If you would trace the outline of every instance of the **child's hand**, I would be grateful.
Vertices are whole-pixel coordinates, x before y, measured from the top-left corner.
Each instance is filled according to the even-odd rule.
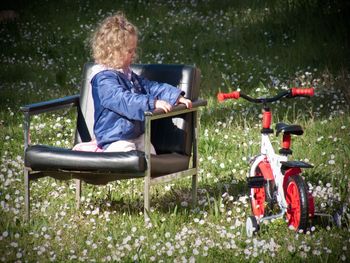
[[[180,96],[178,100],[178,103],[185,104],[187,108],[191,109],[192,107],[192,101],[183,97],[184,96]]]
[[[172,106],[167,102],[163,100],[156,100],[155,103],[155,108],[157,109],[161,109],[165,111],[165,113],[170,112],[172,108]]]

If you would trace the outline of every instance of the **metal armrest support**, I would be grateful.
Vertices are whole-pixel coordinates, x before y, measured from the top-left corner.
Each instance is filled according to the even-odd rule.
[[[24,123],[23,127],[24,131],[24,151],[25,151],[30,143],[30,116],[53,111],[55,110],[76,106],[80,103],[79,102],[80,95],[71,95],[73,96],[69,96],[57,99],[42,102],[26,105],[21,107],[20,109],[24,114]]]
[[[185,176],[192,175],[192,195],[193,205],[197,202],[197,168],[198,159],[197,161],[197,141],[196,139],[198,135],[197,128],[197,120],[196,115],[198,110],[200,106],[206,106],[208,101],[199,99],[192,102],[192,108],[188,110],[184,104],[176,105],[170,112],[166,113],[163,110],[157,109],[152,112],[145,112],[145,136],[144,134],[145,147],[144,151],[147,164],[147,168],[145,172],[144,185],[144,195],[145,221],[148,217],[148,212],[150,209],[149,190],[151,185],[167,182],[180,177]],[[192,168],[178,173],[170,174],[169,175],[151,179],[151,156],[150,152],[151,146],[151,121],[158,119],[174,116],[192,112],[195,116],[193,119],[194,131],[192,135],[193,141],[193,149],[192,164]]]
[[[23,106],[20,108],[22,112],[27,113],[30,115],[34,115],[47,112],[53,111],[58,109],[65,108],[78,105],[80,96],[78,93],[77,95],[67,96],[62,98],[36,103]]]
[[[157,109],[152,112],[145,112],[145,146],[145,156],[146,160],[149,166],[150,164],[150,143],[149,143],[151,139],[151,121],[164,118],[192,112],[196,113],[198,110],[200,106],[204,106],[208,105],[206,100],[199,99],[197,100],[192,102],[192,107],[191,109],[185,108],[187,107],[183,104],[176,105],[170,112],[166,113],[162,110],[161,109]],[[148,177],[150,177],[150,174],[148,174]],[[196,135],[193,136],[196,137]]]
[[[24,134],[24,154],[30,143],[30,116],[61,109],[79,105],[80,95],[73,95],[57,99],[26,105],[19,108],[24,114],[24,122],[23,126]],[[40,175],[36,177],[35,174],[30,179],[29,173],[29,169],[25,167],[24,170],[25,199],[26,215],[26,219],[29,220],[30,216],[29,209],[30,211],[30,180],[38,177],[39,179]]]
[[[156,109],[152,112],[145,112],[145,139],[144,137],[145,143],[145,156],[148,162],[149,159],[150,161],[150,143],[149,143],[151,139],[151,121],[168,117],[175,116],[192,112],[197,112],[200,106],[206,106],[208,101],[200,99],[196,99],[198,100],[192,102],[192,107],[191,109],[185,108],[187,107],[183,104],[179,104],[173,107],[171,111],[167,113],[166,113],[161,109]]]

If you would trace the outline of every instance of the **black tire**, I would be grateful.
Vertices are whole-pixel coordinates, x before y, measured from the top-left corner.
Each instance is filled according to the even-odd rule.
[[[309,217],[308,216],[309,205],[308,202],[308,189],[302,177],[298,175],[293,175],[288,178],[288,180],[285,191],[285,196],[287,203],[287,213],[286,213],[289,226],[293,226],[295,230],[301,230],[305,231],[307,229]]]

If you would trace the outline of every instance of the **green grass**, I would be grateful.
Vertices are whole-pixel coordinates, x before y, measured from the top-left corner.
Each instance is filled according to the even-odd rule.
[[[293,159],[309,161],[315,167],[305,171],[304,176],[315,197],[317,212],[332,214],[343,206],[350,205],[350,178],[349,51],[349,5],[341,1],[300,0],[238,1],[90,1],[19,1],[0,4],[0,8],[14,8],[19,14],[18,20],[0,24],[0,97],[0,260],[8,262],[17,261],[68,261],[177,262],[181,261],[216,262],[248,261],[253,262],[319,262],[348,261],[350,244],[349,207],[342,228],[337,228],[326,218],[320,221],[314,221],[308,233],[302,234],[289,230],[282,219],[262,226],[258,236],[250,239],[245,236],[245,219],[251,213],[245,179],[249,166],[248,162],[259,150],[260,108],[242,100],[217,103],[215,97],[218,91],[226,92],[238,88],[253,96],[273,95],[286,88],[296,86],[315,86],[316,96],[311,99],[295,99],[273,104],[274,124],[280,121],[302,124],[306,132],[303,136],[293,138]],[[137,180],[123,181],[101,186],[84,185],[82,206],[78,211],[75,207],[75,183],[45,178],[32,183],[32,221],[24,223],[23,148],[22,114],[19,109],[22,105],[78,93],[83,63],[91,60],[88,39],[96,23],[116,10],[123,10],[129,19],[137,25],[140,31],[139,63],[177,63],[196,64],[202,71],[201,96],[208,100],[208,106],[201,111],[199,152],[200,164],[198,197],[199,203],[197,209],[191,209],[190,179],[155,187],[152,192],[152,211],[150,221],[144,226],[143,215],[142,183]],[[32,143],[42,143],[64,147],[72,147],[75,122],[74,110],[40,115],[31,119]],[[281,139],[271,135],[277,151]]]

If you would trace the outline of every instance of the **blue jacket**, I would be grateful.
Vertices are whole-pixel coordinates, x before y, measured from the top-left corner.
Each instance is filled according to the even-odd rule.
[[[155,99],[164,100],[174,106],[182,90],[165,83],[160,83],[148,80],[132,72],[131,80],[128,80],[127,76],[120,72],[112,70],[103,70],[95,75],[91,80],[93,101],[95,110],[94,115],[94,133],[99,147],[105,149],[113,142],[120,140],[134,139],[144,133],[144,111],[153,111],[155,108]]]

